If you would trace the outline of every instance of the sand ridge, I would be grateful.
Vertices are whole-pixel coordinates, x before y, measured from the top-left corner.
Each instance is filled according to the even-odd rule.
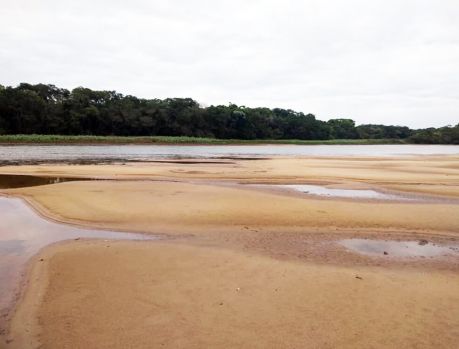
[[[417,192],[459,197],[459,156],[439,156],[370,157],[317,157],[313,158],[291,157],[275,157],[270,159],[248,160],[241,160],[233,159],[231,164],[226,160],[199,163],[187,163],[183,160],[164,163],[156,162],[97,165],[40,165],[4,166],[0,169],[0,173],[31,174],[54,176],[67,176],[120,179],[191,180],[214,180],[223,181],[228,180],[255,183],[336,183],[347,182],[369,184],[411,192]]]
[[[38,204],[40,210],[61,220],[114,229],[157,233],[161,231],[184,233],[192,231],[198,234],[202,227],[240,227],[248,225],[254,227],[330,227],[365,228],[392,228],[426,230],[442,232],[459,232],[459,219],[457,204],[432,204],[381,202],[354,202],[347,200],[319,200],[308,197],[294,197],[260,191],[253,188],[243,188],[178,182],[134,181],[83,181],[62,183],[55,185],[9,190],[9,194],[23,196]]]

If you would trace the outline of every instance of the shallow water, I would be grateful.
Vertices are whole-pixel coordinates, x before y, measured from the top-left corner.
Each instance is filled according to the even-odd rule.
[[[70,181],[83,180],[90,180],[85,178],[84,179],[67,177],[46,177],[30,175],[20,175],[0,174],[0,189],[15,188],[19,188],[52,184]]]
[[[193,158],[257,156],[368,156],[416,155],[449,154],[459,155],[459,146],[451,145],[249,145],[229,145],[223,146],[219,145],[209,146],[185,145],[0,145],[0,162],[5,163],[32,161],[52,161],[103,160],[149,160],[174,157]]]
[[[403,258],[414,257],[420,258],[433,257],[437,257],[451,255],[459,256],[459,244],[443,245],[435,244],[424,240],[416,241],[375,240],[365,239],[356,239],[348,239],[340,240],[339,243],[350,251],[366,255],[385,257],[399,257]]]
[[[360,199],[387,200],[412,200],[409,198],[401,195],[391,194],[384,193],[373,190],[363,189],[338,189],[315,185],[280,185],[276,187],[278,187],[295,190],[309,195],[313,195],[325,197],[351,198]]]
[[[42,218],[21,199],[4,197],[0,197],[0,333],[2,329],[2,322],[14,301],[25,266],[30,257],[36,254],[39,250],[48,245],[60,241],[81,238],[93,238],[115,240],[151,240],[157,237],[147,235],[100,230],[83,229],[68,225],[55,223]]]

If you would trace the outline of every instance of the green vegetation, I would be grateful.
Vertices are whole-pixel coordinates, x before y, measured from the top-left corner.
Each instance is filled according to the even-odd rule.
[[[420,130],[412,130],[405,126],[362,125],[356,126],[354,120],[342,118],[325,121],[317,120],[313,114],[306,114],[288,109],[250,108],[233,104],[203,107],[190,98],[142,99],[132,96],[124,96],[114,91],[94,91],[87,88],[79,87],[70,91],[51,85],[22,83],[16,87],[4,87],[0,85],[0,128],[1,142],[6,143],[191,143],[201,144],[270,143],[295,144],[375,144],[401,142],[459,144],[459,126]]]
[[[360,144],[401,144],[405,141],[398,139],[344,139],[322,140],[310,140],[280,139],[272,140],[268,139],[256,140],[223,139],[177,136],[141,136],[137,137],[121,136],[82,136],[60,135],[33,135],[0,135],[0,144],[188,144],[211,145],[242,144],[285,144],[308,145],[331,144],[329,145]]]

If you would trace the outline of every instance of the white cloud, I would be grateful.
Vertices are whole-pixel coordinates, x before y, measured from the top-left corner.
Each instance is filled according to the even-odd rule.
[[[231,102],[248,106],[284,107],[314,113],[321,119],[336,117],[352,117],[359,123],[405,124],[416,128],[459,123],[459,2],[455,0],[288,0],[152,1],[146,0],[114,1],[1,0],[0,19],[0,83],[14,85],[22,81],[52,83],[69,89],[81,85],[96,89],[110,89],[147,98],[186,96],[207,104]]]

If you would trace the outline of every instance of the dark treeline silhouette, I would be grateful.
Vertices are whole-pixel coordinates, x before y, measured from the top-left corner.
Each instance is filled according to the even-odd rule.
[[[403,139],[416,143],[434,143],[459,144],[459,124],[454,127],[433,128],[421,130],[414,130],[401,126],[369,125],[356,126],[352,119],[332,119],[326,122],[318,120],[311,114],[306,114],[288,109],[250,108],[233,104],[203,107],[191,98],[142,99],[129,95],[125,96],[114,91],[94,91],[88,88],[78,87],[71,91],[51,85],[22,83],[16,87],[4,87],[0,85],[0,134],[53,134],[66,135],[177,136],[209,137],[223,139],[289,139],[312,140],[345,139]]]

